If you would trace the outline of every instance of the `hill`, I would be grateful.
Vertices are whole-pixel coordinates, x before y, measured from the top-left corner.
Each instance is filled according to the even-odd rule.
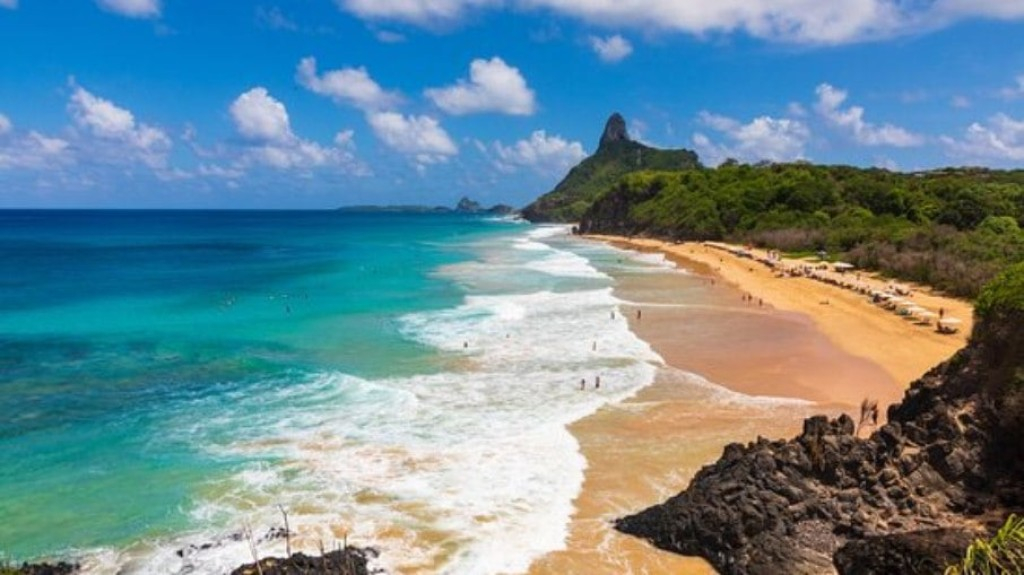
[[[557,186],[522,210],[523,217],[534,222],[576,222],[595,199],[617,182],[623,175],[644,170],[682,170],[700,167],[697,155],[690,150],[661,150],[644,145],[631,139],[627,131],[624,118],[615,112],[607,121],[596,152],[574,167]]]
[[[595,200],[579,220],[582,233],[652,236],[680,240],[723,240],[807,255],[823,250],[835,257],[894,277],[933,285],[953,295],[974,297],[982,285],[1007,265],[1024,260],[1024,171],[955,168],[909,173],[851,167],[813,165],[806,162],[750,165],[728,162],[717,168],[679,171],[648,171],[624,175]]]

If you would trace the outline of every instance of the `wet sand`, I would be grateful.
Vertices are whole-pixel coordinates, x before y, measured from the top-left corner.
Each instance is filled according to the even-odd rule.
[[[610,406],[570,427],[588,461],[583,488],[577,500],[566,549],[539,558],[529,570],[535,574],[649,573],[714,573],[705,561],[662,552],[637,539],[618,534],[610,527],[613,519],[661,501],[685,488],[699,468],[716,460],[727,443],[754,441],[757,437],[782,438],[798,434],[804,417],[817,413],[836,414],[845,411],[857,419],[859,402],[868,396],[886,405],[899,399],[910,380],[946,358],[965,343],[966,338],[929,334],[874,306],[839,293],[840,289],[807,280],[782,279],[750,269],[749,260],[726,263],[727,253],[687,258],[687,250],[701,251],[701,246],[684,245],[669,257],[692,273],[626,275],[617,278],[615,290],[635,332],[666,360],[654,384],[624,403]],[[660,246],[632,243],[631,248],[650,252]],[[965,314],[969,306],[958,307],[954,313]],[[753,302],[742,299],[746,293],[755,294]],[[831,301],[827,306],[818,303],[823,296]]]

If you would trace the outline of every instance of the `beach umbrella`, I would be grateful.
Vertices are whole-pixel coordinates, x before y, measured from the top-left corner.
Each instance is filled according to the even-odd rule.
[[[916,305],[911,306],[906,309],[910,314],[917,315],[928,311],[924,308]]]
[[[843,262],[837,262],[833,264],[834,269],[843,271],[855,268],[855,265],[849,263]]]
[[[920,313],[919,316],[923,318],[928,318],[928,319],[932,318],[937,317],[938,314],[934,312],[928,311],[927,310]]]
[[[963,320],[953,317],[947,317],[940,320],[939,319],[939,323],[951,325],[961,324]]]

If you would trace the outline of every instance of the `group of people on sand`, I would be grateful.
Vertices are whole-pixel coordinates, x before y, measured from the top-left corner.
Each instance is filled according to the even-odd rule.
[[[742,300],[747,303],[753,303],[754,299],[755,299],[753,295],[744,293],[742,297]],[[764,306],[763,298],[757,298],[757,303],[760,308]]]

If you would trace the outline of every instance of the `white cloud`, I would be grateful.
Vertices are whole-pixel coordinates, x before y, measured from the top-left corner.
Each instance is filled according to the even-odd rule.
[[[959,108],[963,109],[971,107],[971,103],[970,99],[962,95],[958,95],[953,97],[950,101],[950,105],[955,108]]]
[[[968,161],[990,160],[1019,162],[1024,160],[1024,120],[1016,120],[1004,114],[997,114],[988,120],[985,125],[974,123],[968,127],[962,139],[958,140],[945,136],[941,139],[951,157]]]
[[[0,7],[11,9],[16,9],[18,5],[18,0],[0,0]]]
[[[358,162],[350,150],[352,135],[350,131],[341,132],[335,138],[336,147],[329,147],[297,137],[291,129],[288,113],[284,104],[272,97],[264,87],[255,87],[240,95],[231,105],[229,110],[240,135],[248,141],[240,161],[241,168],[253,164],[259,164],[278,169],[304,169],[329,166],[340,167],[353,174],[361,175],[367,172],[365,166]]]
[[[497,157],[496,166],[503,171],[513,171],[518,167],[527,167],[546,174],[562,174],[587,156],[581,143],[575,141],[571,142],[559,136],[548,136],[544,130],[533,131],[529,139],[520,140],[509,146],[505,146],[498,142],[494,142],[493,147]]]
[[[503,0],[336,0],[340,8],[365,19],[376,20],[394,20],[407,22],[423,26],[431,27],[456,21],[462,18],[468,9],[500,5]]]
[[[1024,98],[1024,73],[1016,77],[1014,86],[1001,89],[999,92],[1000,97],[1009,100]]]
[[[270,29],[293,31],[298,31],[299,27],[293,20],[289,18],[276,6],[269,9],[258,5],[255,12],[257,22],[262,25]]]
[[[269,95],[268,91],[262,87],[255,87],[240,95],[230,106],[230,112],[238,131],[243,137],[253,140],[273,142],[283,142],[294,138],[290,126],[287,110],[283,104]]]
[[[41,170],[52,169],[66,163],[71,163],[74,159],[69,153],[69,142],[63,139],[44,136],[34,130],[21,137],[16,136],[0,139],[0,170],[9,169],[18,169]]]
[[[97,3],[104,9],[132,18],[150,18],[159,17],[161,13],[161,4],[160,0],[97,0]]]
[[[378,41],[388,44],[394,44],[406,42],[406,37],[402,34],[397,32],[386,30],[379,30],[374,34]]]
[[[392,149],[415,158],[420,165],[442,162],[459,152],[457,147],[436,119],[426,116],[407,116],[392,112],[369,113],[367,119],[376,136]]]
[[[214,164],[200,164],[197,169],[197,174],[201,176],[208,177],[228,179],[239,179],[245,175],[244,171],[238,168],[232,167],[225,167]]]
[[[595,36],[589,36],[589,42],[591,47],[602,61],[612,63],[618,62],[629,56],[634,51],[631,43],[620,35],[616,34],[607,38],[603,38]]]
[[[471,11],[489,8],[504,8],[510,10],[545,10],[576,18],[590,24],[642,30],[674,31],[702,36],[712,33],[743,32],[752,36],[775,41],[822,44],[841,44],[934,29],[972,18],[1015,19],[1024,17],[1024,4],[1018,0],[759,0],[717,0],[713,2],[700,2],[692,0],[335,0],[341,9],[368,20],[395,20],[433,28],[459,22]]]
[[[0,113],[0,136],[4,135],[10,132],[13,128],[12,124],[8,118],[4,115]]]
[[[447,87],[427,89],[424,94],[440,108],[449,114],[460,115],[488,112],[495,112],[513,115],[532,115],[536,107],[534,94],[517,68],[509,66],[501,58],[495,57],[489,60],[477,59],[472,61],[468,80],[460,79],[455,85]]]
[[[925,143],[923,138],[904,129],[890,124],[877,126],[864,120],[864,109],[859,106],[851,106],[845,109],[841,108],[848,95],[846,91],[834,87],[824,82],[816,88],[818,99],[815,105],[816,111],[832,125],[845,130],[851,134],[855,141],[863,145],[877,146],[912,147]]]
[[[717,144],[703,133],[696,133],[693,137],[694,144],[703,161],[714,166],[729,158],[745,161],[790,161],[804,158],[804,149],[810,138],[810,133],[807,127],[798,120],[787,118],[758,117],[746,124],[734,119],[702,111],[698,119],[700,123],[717,132],[730,141],[726,144]]]
[[[326,71],[318,77],[316,60],[312,57],[302,58],[297,68],[296,79],[303,87],[317,94],[329,97],[339,103],[347,103],[364,110],[375,110],[390,109],[399,103],[401,99],[397,94],[383,90],[370,76],[364,67]]]
[[[137,123],[132,112],[91,93],[71,80],[71,84],[74,89],[68,104],[68,109],[77,125],[89,132],[108,145],[97,147],[97,157],[105,157],[106,161],[117,162],[127,158],[139,160],[152,168],[161,167],[166,163],[166,156],[172,146],[171,140],[164,131],[142,123]]]

